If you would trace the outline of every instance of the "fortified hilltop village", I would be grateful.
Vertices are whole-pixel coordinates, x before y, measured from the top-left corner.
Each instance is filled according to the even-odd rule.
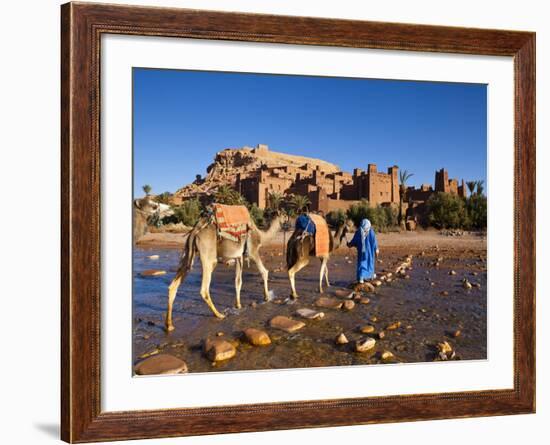
[[[267,145],[259,144],[254,148],[246,146],[239,148],[228,148],[217,153],[213,163],[208,166],[206,178],[198,174],[194,182],[178,190],[172,198],[173,204],[178,205],[184,201],[193,198],[203,199],[213,194],[220,185],[227,185],[233,187],[251,204],[255,204],[261,209],[268,207],[268,198],[271,193],[277,193],[282,195],[295,194],[307,196],[310,202],[310,210],[327,213],[339,209],[345,210],[362,200],[366,200],[372,205],[388,206],[394,204],[399,204],[399,167],[395,165],[387,168],[387,172],[378,171],[376,164],[368,164],[367,169],[355,168],[352,173],[343,171],[336,165],[322,160],[271,151]],[[465,180],[449,179],[447,170],[442,169],[435,172],[435,185],[423,184],[420,188],[408,187],[406,195],[410,215],[422,215],[427,200],[436,192],[445,192],[466,197]]]

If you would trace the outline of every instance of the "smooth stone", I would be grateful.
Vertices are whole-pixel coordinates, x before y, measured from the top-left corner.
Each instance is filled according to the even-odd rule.
[[[146,277],[152,277],[161,276],[166,274],[166,271],[163,270],[149,269],[141,272],[140,275]]]
[[[364,339],[358,340],[355,344],[355,348],[357,352],[365,352],[370,350],[374,348],[376,344],[376,342],[373,338],[369,337]]]
[[[456,338],[460,336],[461,334],[461,330],[457,330],[455,331],[454,331],[452,335],[453,335],[454,338]]]
[[[271,339],[267,333],[261,330],[253,328],[244,329],[244,333],[247,339],[252,345],[257,346],[263,346],[271,344]]]
[[[334,309],[339,309],[342,307],[343,303],[342,301],[335,298],[327,297],[320,297],[315,301],[315,305],[319,307]]]
[[[354,296],[354,291],[347,289],[339,289],[335,291],[335,296],[339,298],[348,299],[352,299]]]
[[[446,341],[443,342],[439,343],[438,344],[438,349],[440,353],[447,354],[452,352],[453,350],[450,344]]]
[[[279,329],[284,331],[290,333],[294,332],[304,327],[306,324],[300,321],[297,321],[285,316],[279,315],[270,320],[270,325],[272,328]]]
[[[349,341],[345,335],[344,333],[340,333],[336,338],[335,340],[336,344],[341,344],[339,345],[346,344],[349,342]]]
[[[370,299],[367,297],[361,297],[360,301],[358,302],[361,304],[365,304],[365,305],[370,303]]]
[[[362,292],[371,293],[369,292],[374,292],[375,287],[370,283],[368,282],[364,282],[366,283],[357,283],[354,287],[355,291]]]
[[[324,312],[315,311],[315,310],[307,308],[302,308],[296,311],[296,313],[300,316],[306,319],[313,319],[311,320],[317,319],[321,319],[325,316]]]
[[[463,283],[463,287],[468,290],[472,288],[472,284],[468,281],[466,279]]]
[[[373,285],[377,287],[381,286],[382,285],[382,281],[378,280],[376,280],[372,282]]]
[[[381,359],[385,361],[394,359],[395,358],[394,354],[390,351],[384,351],[381,355]]]
[[[351,311],[355,306],[355,302],[351,300],[346,300],[343,304],[343,309],[346,310]]]
[[[449,292],[447,291],[443,291],[439,294],[442,296],[448,296],[449,294]]]
[[[449,273],[449,275],[456,275],[456,272],[453,270],[452,269]]]
[[[150,375],[173,374],[186,373],[188,370],[186,363],[182,360],[169,354],[159,354],[148,358],[140,362],[135,366],[134,370],[137,375]]]
[[[380,331],[377,335],[379,339],[381,339],[385,338],[386,335],[384,331]]]
[[[395,330],[402,326],[400,321],[396,321],[396,322],[390,324],[384,329],[389,330]]]
[[[367,334],[373,333],[375,331],[375,327],[371,325],[366,325],[362,327],[361,326],[360,330],[362,333]]]
[[[213,340],[207,339],[204,344],[204,350],[207,357],[213,362],[228,360],[236,355],[236,349],[234,345],[228,341],[218,338]]]
[[[148,258],[146,259],[153,260],[158,260],[160,258],[159,255],[151,255],[146,257]]]

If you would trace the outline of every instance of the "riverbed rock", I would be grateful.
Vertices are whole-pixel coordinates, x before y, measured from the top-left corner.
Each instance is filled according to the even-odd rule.
[[[367,334],[374,333],[375,329],[375,327],[371,325],[365,325],[360,328],[360,331],[365,334]]]
[[[354,297],[355,293],[354,291],[347,289],[337,289],[334,293],[336,297],[344,299],[351,299]]]
[[[158,260],[160,258],[159,255],[150,255],[146,257],[147,259],[152,260]]]
[[[270,320],[270,325],[272,328],[279,329],[284,331],[290,333],[297,331],[305,326],[305,323],[293,319],[282,315],[279,315]]]
[[[354,290],[357,292],[365,292],[367,293],[374,292],[375,288],[370,282],[366,282],[362,283],[356,283],[354,286]]]
[[[449,270],[449,275],[456,275],[456,271],[452,270],[450,272]]]
[[[165,270],[149,269],[141,272],[140,273],[141,276],[146,277],[153,277],[165,275],[167,273]]]
[[[472,288],[472,284],[466,279],[464,279],[463,282],[463,288],[468,290]]]
[[[378,287],[382,285],[382,281],[380,280],[375,280],[371,283],[375,286]]]
[[[367,297],[361,297],[360,301],[358,302],[361,304],[365,304],[365,305],[370,303],[370,299]]]
[[[380,339],[384,339],[386,335],[385,331],[380,331],[379,333],[378,331],[377,337]]]
[[[325,318],[323,317],[326,315],[322,312],[307,308],[304,308],[297,310],[296,313],[303,318],[312,320]]]
[[[461,330],[455,330],[452,334],[453,337],[456,338],[460,336],[461,334]]]
[[[151,375],[174,374],[185,373],[188,371],[187,364],[182,360],[169,354],[159,354],[148,358],[140,362],[135,366],[134,371],[137,375]]]
[[[340,309],[344,303],[340,300],[335,298],[329,297],[320,297],[315,301],[315,305],[318,307],[334,309]]]
[[[335,340],[336,344],[342,345],[343,344],[347,344],[349,341],[345,335],[344,333],[340,333],[336,338]]]
[[[213,362],[217,362],[227,360],[235,356],[236,354],[236,348],[231,342],[224,340],[220,338],[212,339],[206,339],[204,345],[204,351],[207,357]]]
[[[366,352],[373,349],[376,345],[376,341],[373,337],[368,337],[363,339],[356,341],[355,346],[355,350],[358,352]]]
[[[386,350],[387,351],[382,352],[381,356],[380,356],[383,361],[390,361],[394,359],[396,359],[395,358],[394,354],[390,351]]]
[[[449,294],[449,292],[447,291],[444,291],[440,292],[440,295],[443,296],[448,296]]]
[[[395,330],[401,327],[401,323],[400,321],[396,321],[396,322],[390,324],[384,329],[389,330]]]
[[[344,302],[342,308],[345,310],[349,311],[353,310],[355,306],[355,302],[351,300],[347,300],[345,301]]]
[[[261,330],[254,328],[248,328],[243,331],[249,343],[255,346],[265,346],[271,344],[271,340],[268,334]]]

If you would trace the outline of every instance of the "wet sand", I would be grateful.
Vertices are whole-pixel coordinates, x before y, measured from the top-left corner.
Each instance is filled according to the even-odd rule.
[[[150,353],[165,352],[183,359],[191,372],[293,368],[380,363],[382,351],[392,351],[397,362],[432,362],[437,356],[437,342],[448,341],[456,352],[457,360],[486,359],[486,282],[486,240],[476,234],[459,237],[444,236],[435,231],[425,232],[379,234],[381,264],[377,263],[377,274],[393,271],[406,255],[413,255],[412,269],[407,271],[409,278],[398,278],[377,288],[374,293],[363,294],[370,299],[370,304],[357,304],[351,311],[318,308],[313,304],[318,297],[319,260],[314,259],[297,276],[298,301],[289,299],[290,288],[282,253],[282,233],[263,252],[264,263],[271,272],[269,284],[275,295],[271,302],[264,302],[261,279],[253,264],[244,270],[241,298],[243,309],[234,310],[234,267],[219,263],[213,276],[211,294],[216,307],[227,315],[224,320],[217,320],[200,297],[200,262],[196,261],[194,268],[180,288],[174,306],[174,331],[168,334],[163,330],[167,290],[178,263],[182,234],[156,234],[155,242],[143,242],[134,252],[134,315],[133,320],[134,364]],[[348,287],[355,279],[355,250],[341,248],[330,258],[329,271],[332,286],[326,289],[324,295],[333,297],[335,290]],[[292,335],[269,327],[269,320],[278,314],[301,320],[296,311],[301,308],[311,308],[326,313],[323,320],[303,320],[307,325]],[[220,335],[237,346],[237,355],[232,359],[214,364],[202,353],[202,342],[208,337]],[[354,352],[353,341],[366,337],[358,328],[368,324],[375,327],[376,348],[366,353]],[[271,345],[260,347],[252,346],[243,338],[242,331],[250,327],[262,329],[271,336]],[[164,269],[167,275],[144,278],[138,274],[145,269]],[[335,345],[335,337],[343,332],[351,342],[344,345]],[[467,290],[462,287],[463,277],[480,286]],[[387,326],[397,321],[401,323],[397,330],[386,330]],[[386,336],[380,340],[376,334],[383,330]],[[158,260],[147,259],[151,255],[160,255]],[[452,334],[458,330],[462,332],[456,339]],[[161,235],[169,235],[167,243]]]

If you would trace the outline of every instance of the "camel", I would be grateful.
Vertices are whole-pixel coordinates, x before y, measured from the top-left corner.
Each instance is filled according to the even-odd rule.
[[[148,232],[148,221],[151,216],[156,215],[161,218],[172,215],[174,213],[170,206],[153,201],[150,197],[147,196],[141,199],[135,199],[133,204],[134,214],[134,222],[133,239],[135,243]]]
[[[245,245],[247,256],[254,261],[263,279],[264,291],[264,299],[269,301],[268,276],[268,271],[261,260],[260,253],[261,246],[275,235],[284,219],[284,215],[277,215],[271,222],[270,227],[265,231],[260,230],[252,221],[247,237],[238,242],[218,237],[216,224],[212,219],[205,217],[201,218],[189,233],[185,245],[176,274],[168,289],[168,304],[165,322],[166,331],[172,331],[174,327],[172,317],[173,304],[179,287],[191,268],[197,253],[199,254],[202,267],[202,278],[200,295],[217,318],[222,319],[226,317],[216,309],[210,294],[210,286],[212,274],[218,262],[218,258],[235,261],[235,279],[236,301],[235,305],[236,309],[241,309],[240,294],[242,282],[243,256],[245,252]]]
[[[315,241],[313,236],[309,234],[304,234],[301,230],[296,229],[288,241],[286,255],[288,274],[291,286],[291,296],[294,300],[298,298],[295,285],[295,277],[296,273],[309,264],[310,257],[315,255]],[[352,222],[347,220],[339,226],[335,234],[329,229],[329,254],[319,257],[321,264],[319,280],[319,292],[323,294],[323,279],[325,279],[327,287],[330,287],[327,264],[331,253],[335,250],[340,247],[342,240],[352,228]]]

